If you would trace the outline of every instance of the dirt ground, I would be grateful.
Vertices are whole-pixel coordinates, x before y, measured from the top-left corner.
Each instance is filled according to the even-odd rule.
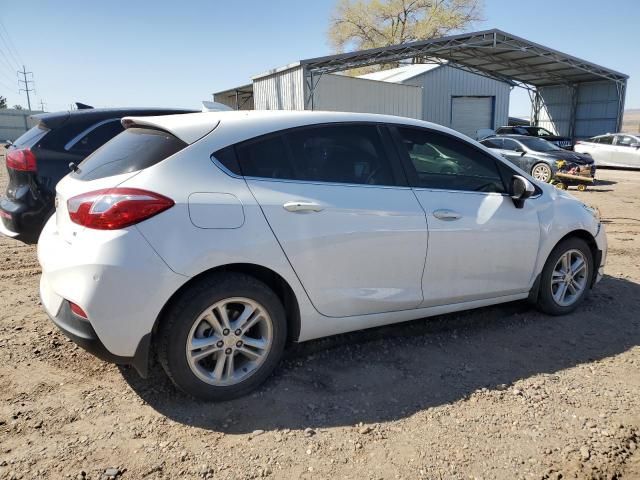
[[[293,349],[271,379],[254,395],[232,402],[206,405],[177,392],[159,372],[148,380],[141,380],[131,369],[105,364],[73,345],[47,319],[38,301],[39,272],[35,248],[0,238],[0,479],[63,478],[106,478],[109,474],[126,479],[187,478],[235,479],[239,478],[476,479],[640,478],[640,172],[601,170],[602,184],[576,196],[601,209],[611,245],[605,278],[576,313],[562,318],[546,317],[520,302],[302,344]],[[0,190],[4,191],[6,172],[0,159]]]

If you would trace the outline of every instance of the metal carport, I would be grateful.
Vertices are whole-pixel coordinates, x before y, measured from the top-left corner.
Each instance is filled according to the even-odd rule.
[[[322,75],[376,64],[394,63],[412,58],[416,62],[448,62],[451,66],[510,83],[528,90],[532,101],[532,124],[546,127],[558,134],[578,139],[610,131],[619,131],[621,127],[626,89],[627,75],[615,71],[552,49],[496,29],[487,30],[385,47],[302,60],[298,63],[303,67],[307,94],[304,104],[313,106],[314,89]]]

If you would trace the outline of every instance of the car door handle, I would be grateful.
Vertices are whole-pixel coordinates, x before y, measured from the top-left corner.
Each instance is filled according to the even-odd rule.
[[[293,202],[288,202],[283,205],[284,209],[290,212],[319,212],[325,208],[316,203],[311,202],[295,201],[291,201]]]
[[[461,214],[452,210],[446,209],[440,209],[433,212],[433,215],[440,220],[451,221],[460,219],[462,216]]]

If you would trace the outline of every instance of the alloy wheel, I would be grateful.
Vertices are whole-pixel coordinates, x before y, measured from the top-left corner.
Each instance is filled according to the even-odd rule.
[[[193,373],[204,382],[217,386],[228,386],[238,384],[253,374],[265,360],[273,343],[273,322],[267,311],[260,303],[246,297],[234,297],[219,301],[205,309],[194,322],[187,338],[186,347],[187,362]]]
[[[588,275],[587,261],[583,253],[579,250],[575,249],[571,249],[560,256],[554,268],[551,279],[551,291],[554,301],[559,305],[564,307],[573,305],[580,297],[587,286]]]
[[[532,171],[532,176],[538,180],[546,183],[550,181],[552,172],[549,166],[543,163],[538,163],[540,164],[535,165]]]

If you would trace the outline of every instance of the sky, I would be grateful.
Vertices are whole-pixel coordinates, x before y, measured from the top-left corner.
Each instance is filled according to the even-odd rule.
[[[248,83],[253,75],[302,59],[332,54],[326,35],[329,19],[336,0],[246,0],[242,1],[156,0],[93,2],[70,0],[59,2],[32,0],[2,0],[0,19],[15,49],[9,49],[0,41],[0,95],[7,97],[10,107],[16,104],[27,105],[25,93],[17,93],[16,68],[23,63],[33,74],[35,92],[32,96],[32,108],[42,101],[48,111],[67,109],[75,100],[95,106],[151,106],[201,108],[201,100],[211,100],[212,92]],[[531,2],[508,0],[484,0],[483,20],[473,25],[471,30],[497,28],[538,43],[629,75],[626,108],[640,108],[640,0],[538,0]],[[526,116],[531,111],[525,90],[516,89],[512,92],[510,114]]]

